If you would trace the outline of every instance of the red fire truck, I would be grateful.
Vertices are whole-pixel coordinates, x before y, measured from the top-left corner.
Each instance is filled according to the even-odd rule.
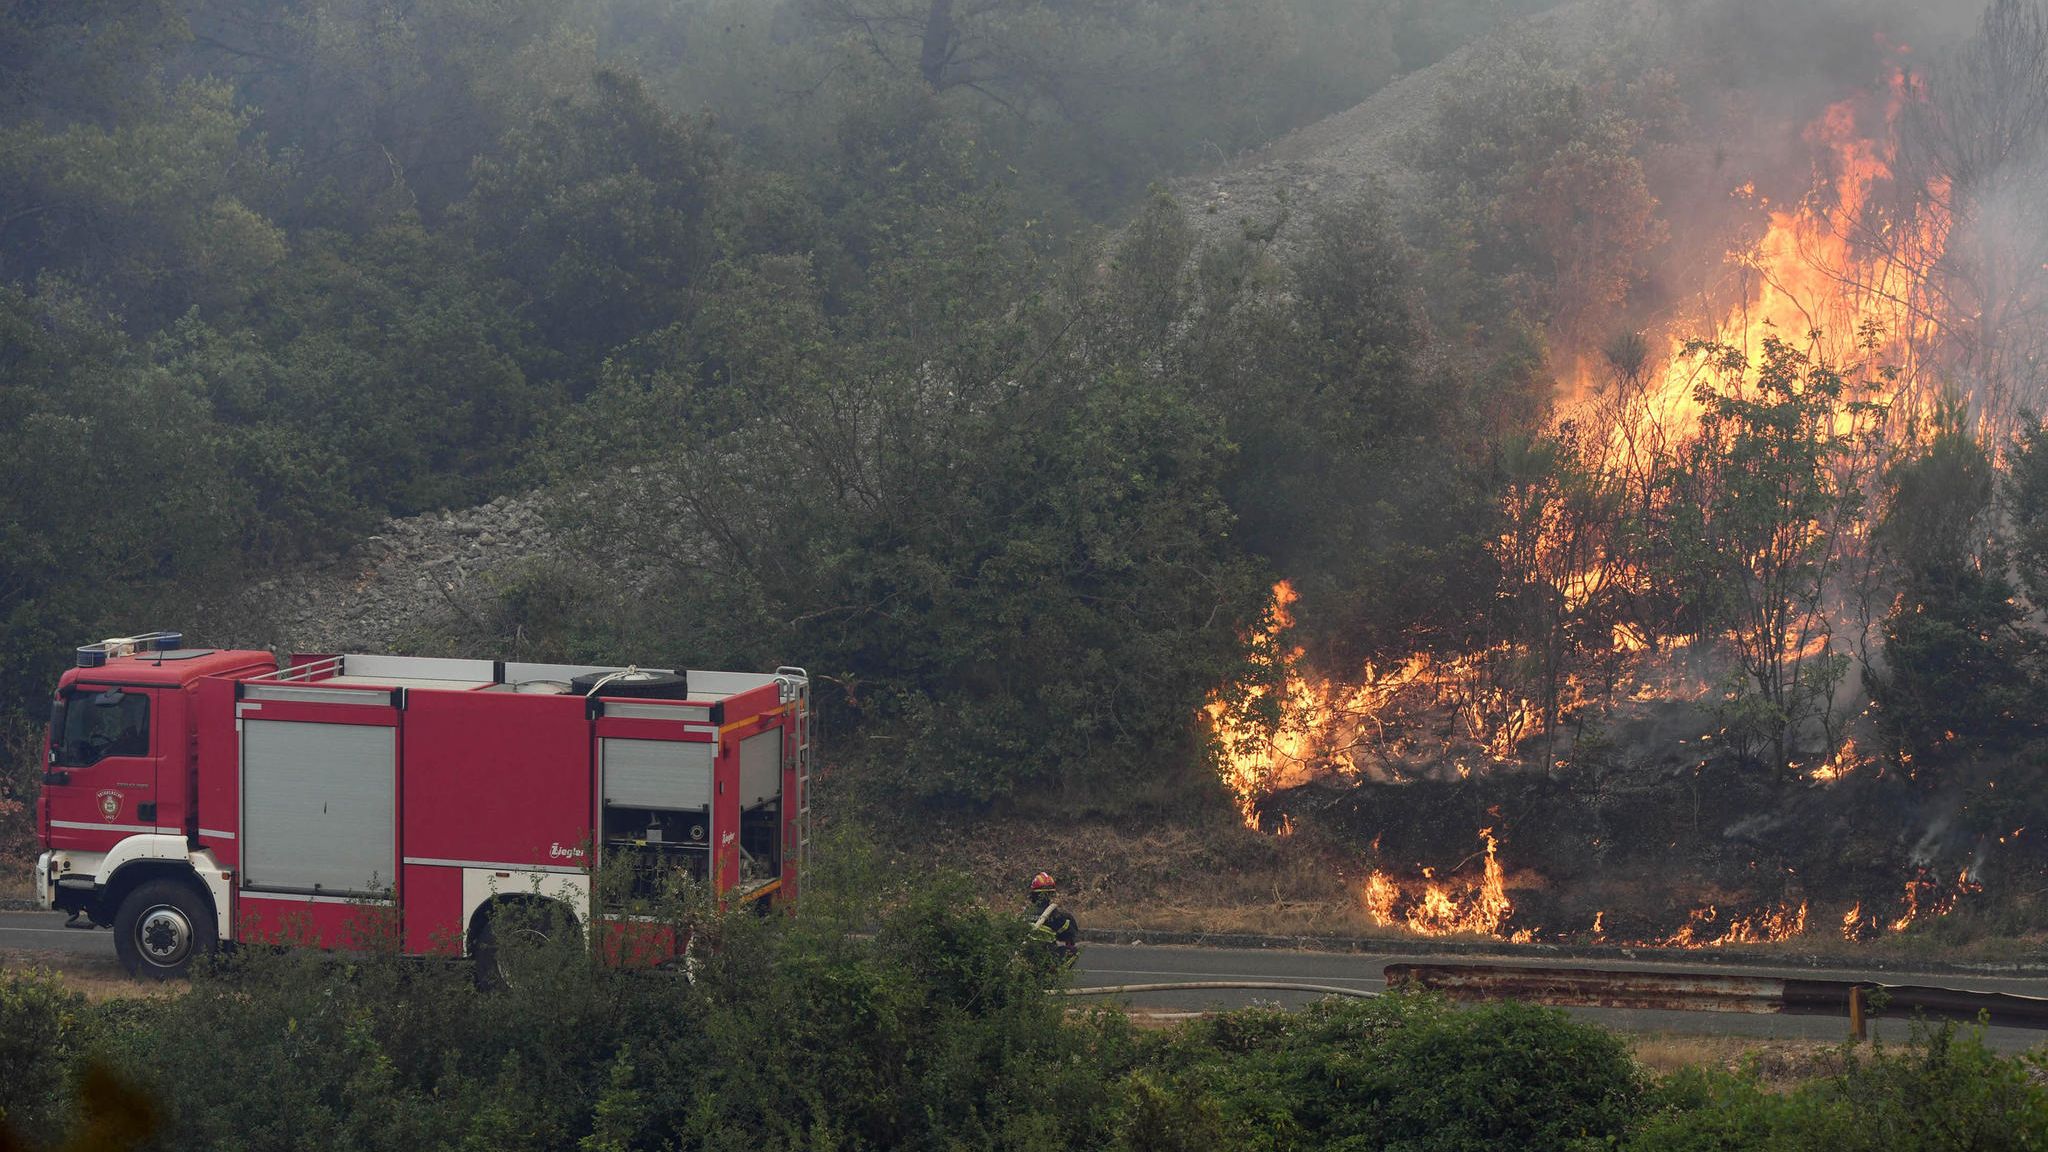
[[[379,909],[409,954],[470,953],[488,937],[491,916],[505,901],[552,902],[587,926],[608,912],[592,905],[594,871],[608,856],[629,858],[631,876],[690,875],[728,907],[792,903],[807,845],[811,727],[807,675],[797,667],[759,674],[364,655],[297,655],[281,665],[268,653],[187,647],[178,633],[154,633],[86,646],[60,681],[53,707],[39,821],[38,904],[114,930],[121,961],[136,974],[173,975],[222,943],[294,939],[341,947],[357,935],[365,909]]]

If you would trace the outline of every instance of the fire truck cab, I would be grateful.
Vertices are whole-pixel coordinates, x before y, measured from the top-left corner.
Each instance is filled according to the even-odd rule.
[[[366,655],[297,655],[281,664],[269,653],[187,647],[178,633],[153,633],[87,645],[60,681],[52,707],[35,879],[37,904],[114,931],[121,961],[136,974],[171,976],[223,943],[285,940],[343,947],[362,937],[364,911],[380,909],[407,954],[471,954],[488,935],[491,913],[505,901],[552,901],[586,927],[607,917],[592,884],[599,863],[614,856],[647,883],[681,871],[726,904],[792,905],[807,845],[811,726],[807,675],[796,667],[762,674]]]

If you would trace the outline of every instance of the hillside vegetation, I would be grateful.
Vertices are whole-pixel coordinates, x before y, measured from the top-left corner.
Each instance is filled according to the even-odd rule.
[[[1728,871],[1760,860],[1724,830],[1805,807],[1784,800],[1860,743],[1868,808],[1908,813],[1854,844],[1853,881],[1899,892],[1908,856],[1960,891],[2003,836],[2019,874],[2039,863],[2042,659],[2048,456],[2033,412],[2041,265],[2026,259],[2048,119],[2024,113],[2048,88],[2040,6],[1997,0],[1975,30],[1925,14],[1813,3],[1760,35],[1757,5],[1592,1],[1514,22],[1537,4],[1232,0],[936,4],[889,0],[580,0],[576,3],[98,0],[0,15],[0,666],[12,771],[0,805],[20,851],[41,696],[73,644],[149,624],[216,623],[208,640],[289,644],[291,627],[234,607],[233,590],[347,551],[359,571],[432,535],[410,530],[352,551],[386,520],[518,496],[518,533],[547,534],[545,551],[478,541],[396,595],[427,600],[474,576],[488,594],[399,646],[455,653],[733,667],[804,663],[820,684],[835,805],[910,810],[1241,813],[1257,824],[1272,780],[1217,781],[1218,729],[1260,740],[1301,713],[1285,685],[1426,669],[1420,719],[1355,708],[1354,728],[1440,730],[1482,747],[1491,768],[1449,800],[1458,858],[1499,798],[1552,780],[1586,816],[1586,843],[1654,853],[1683,814]],[[1953,301],[2012,287],[1988,312],[1958,308],[1925,355],[1870,327],[1735,341],[1679,304],[1708,291],[1778,214],[1839,208],[1857,190],[1864,246],[1957,222],[1915,283]],[[1842,185],[1814,128],[1847,92],[1879,101],[1850,121],[1919,178]],[[1643,734],[1616,721],[1647,661],[1698,657],[1709,676]],[[1614,450],[1652,384],[1699,413],[1683,437]],[[1355,852],[1387,828],[1369,792],[1337,824]],[[1602,794],[1642,813],[1630,841],[1583,799]],[[1376,783],[1465,774],[1447,755]],[[1916,81],[1898,65],[1907,36],[1933,65]],[[2010,128],[1983,157],[1972,117]],[[1886,92],[1922,93],[1911,114],[1883,112]],[[1669,760],[1678,728],[1712,755]],[[1286,176],[1263,197],[1233,194],[1262,173]],[[1702,780],[1728,820],[1701,825]]]
[[[603,0],[513,4],[96,0],[0,11],[0,692],[24,732],[72,645],[192,614],[227,587],[349,549],[381,520],[553,485],[587,500],[563,513],[591,533],[590,559],[509,580],[501,614],[451,644],[681,664],[803,660],[829,677],[835,726],[900,734],[905,774],[925,794],[983,799],[1058,780],[1152,779],[1192,748],[1186,717],[1238,665],[1235,636],[1260,613],[1268,566],[1236,540],[1262,460],[1232,441],[1287,396],[1157,372],[1160,350],[1179,340],[1185,231],[1164,205],[1113,270],[1095,265],[1093,229],[1144,204],[1149,182],[1224,157],[1341,107],[1513,16],[1513,4],[1266,0],[979,4],[959,9],[882,0]],[[1412,318],[1385,226],[1365,212],[1332,224],[1382,260],[1324,272],[1322,323],[1349,343],[1301,371],[1340,374],[1387,339],[1387,386],[1408,390]],[[1217,258],[1208,292],[1226,309],[1271,272],[1244,253]],[[289,641],[232,619],[210,640]],[[651,589],[606,587],[620,564],[656,574]],[[1358,317],[1334,293],[1381,300]],[[0,804],[28,799],[25,776]]]

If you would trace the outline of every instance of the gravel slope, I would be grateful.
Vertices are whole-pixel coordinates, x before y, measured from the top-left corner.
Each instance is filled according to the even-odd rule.
[[[1645,9],[1630,0],[1579,0],[1506,26],[1430,66],[1394,81],[1359,105],[1302,128],[1224,168],[1175,182],[1171,187],[1207,239],[1217,239],[1248,227],[1263,229],[1279,216],[1283,200],[1293,211],[1274,239],[1282,249],[1299,237],[1304,220],[1316,204],[1346,201],[1378,184],[1397,199],[1416,194],[1416,178],[1405,156],[1408,141],[1428,124],[1438,102],[1467,71],[1512,43],[1527,42],[1565,62],[1585,59],[1625,28],[1634,27]]]

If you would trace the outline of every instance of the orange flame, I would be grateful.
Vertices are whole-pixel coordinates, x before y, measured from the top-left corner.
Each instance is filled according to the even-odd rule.
[[[1443,936],[1465,934],[1483,935],[1515,943],[1526,943],[1535,939],[1533,930],[1502,931],[1513,913],[1513,905],[1505,890],[1505,874],[1497,858],[1498,844],[1490,827],[1478,833],[1485,845],[1482,882],[1458,895],[1449,885],[1431,880],[1432,870],[1424,869],[1425,882],[1419,895],[1410,900],[1405,913],[1396,913],[1404,894],[1398,884],[1377,869],[1368,876],[1362,894],[1363,904],[1375,921],[1383,926],[1401,926],[1420,936]]]
[[[1890,125],[1921,92],[1901,68],[1881,90],[1830,105],[1804,132],[1818,159],[1812,193],[1775,204],[1750,180],[1731,192],[1759,214],[1760,234],[1729,257],[1735,299],[1668,341],[1665,359],[1606,394],[1586,376],[1559,415],[1581,431],[1594,467],[1625,483],[1696,433],[1702,411],[1695,387],[1707,367],[1681,339],[1701,330],[1752,358],[1771,336],[1838,362],[1883,361],[1898,368],[1885,378],[1895,414],[1918,387],[1918,361],[1940,327],[1925,277],[1947,241],[1950,221],[1936,212],[1914,223],[1918,235],[1887,235],[1885,245],[1866,244],[1879,223],[1870,208],[1892,176],[1894,148],[1876,124]],[[1667,637],[1633,620],[1613,625],[1600,674],[1566,675],[1548,714],[1519,690],[1516,669],[1529,666],[1531,650],[1508,642],[1462,653],[1414,652],[1333,680],[1299,668],[1300,649],[1285,642],[1296,594],[1285,581],[1275,586],[1267,619],[1246,644],[1276,674],[1248,700],[1280,715],[1270,732],[1217,699],[1205,709],[1221,749],[1221,770],[1247,827],[1260,828],[1258,805],[1265,796],[1323,773],[1398,782],[1427,772],[1447,779],[1519,761],[1545,728],[1588,709],[1701,698],[1710,688]],[[1366,878],[1360,900],[1375,922],[1431,936],[1461,933],[1527,940],[1532,932],[1507,928],[1513,914],[1491,829],[1486,829],[1483,877],[1461,889],[1427,874],[1410,888],[1377,869]],[[1522,528],[1490,544],[1505,567],[1540,581],[1555,601],[1572,611],[1641,579],[1591,546],[1562,540],[1555,507],[1532,499]],[[1809,909],[1804,900],[1729,917],[1711,903],[1691,912],[1685,925],[1654,944],[1695,949],[1785,940],[1805,934]],[[1964,894],[1982,889],[1964,871],[1951,886],[1925,870],[1907,883],[1896,916],[1859,902],[1841,919],[1841,936],[1854,941],[1948,912]],[[1846,740],[1807,773],[1814,781],[1833,782],[1874,761]],[[1834,638],[1808,639],[1809,655],[1824,655]],[[1603,911],[1593,917],[1592,936],[1605,938]],[[1945,189],[1930,188],[1934,204],[1946,204]]]
[[[1972,880],[1969,869],[1963,868],[1952,887],[1946,887],[1932,870],[1922,867],[1914,877],[1905,882],[1902,912],[1889,925],[1889,930],[1895,933],[1904,931],[1922,917],[1940,917],[1949,914],[1964,895],[1982,891],[1982,884]]]
[[[1853,738],[1844,740],[1835,753],[1809,773],[1812,779],[1824,782],[1831,782],[1840,779],[1856,769],[1872,763],[1874,758],[1860,753]]]
[[[1313,709],[1303,695],[1308,685],[1291,671],[1302,649],[1285,645],[1285,636],[1295,623],[1290,609],[1299,597],[1289,580],[1276,582],[1263,627],[1248,640],[1253,662],[1286,670],[1282,689],[1282,721],[1278,730],[1269,733],[1248,717],[1273,690],[1267,683],[1251,685],[1242,709],[1215,697],[1204,708],[1217,739],[1222,776],[1233,795],[1246,828],[1259,831],[1258,801],[1277,787],[1286,785],[1302,773],[1310,757],[1309,737],[1314,730]]]
[[[1619,701],[1689,699],[1705,694],[1705,684],[1628,691],[1619,685],[1649,681],[1674,641],[1630,620],[1612,625],[1604,672],[1564,672],[1548,712],[1524,693],[1531,650],[1514,642],[1458,654],[1417,651],[1338,679],[1309,675],[1296,666],[1302,650],[1284,643],[1295,589],[1278,583],[1267,624],[1247,641],[1258,658],[1275,662],[1276,686],[1253,691],[1253,702],[1278,708],[1280,723],[1269,733],[1244,723],[1220,700],[1206,708],[1224,751],[1222,771],[1248,827],[1259,827],[1256,807],[1263,796],[1325,773],[1395,782],[1425,775],[1466,777],[1495,765],[1517,763],[1547,727]],[[1835,342],[1830,358],[1881,357],[1902,367],[1891,387],[1911,389],[1916,351],[1930,334],[1923,268],[1897,253],[1939,253],[1948,222],[1933,215],[1889,255],[1872,254],[1866,217],[1882,186],[1891,180],[1895,149],[1883,131],[1920,92],[1903,69],[1895,69],[1886,86],[1828,106],[1804,131],[1817,159],[1815,192],[1784,204],[1771,203],[1750,180],[1731,191],[1763,216],[1759,238],[1729,256],[1739,299],[1703,321],[1718,342],[1754,355],[1768,335],[1802,346],[1817,332]],[[1584,378],[1561,417],[1587,433],[1595,467],[1624,482],[1695,433],[1702,408],[1694,389],[1707,365],[1685,353],[1684,331],[1669,340],[1664,367],[1605,396]],[[1535,500],[1526,505],[1526,526],[1492,544],[1505,566],[1543,581],[1567,611],[1642,579],[1591,545],[1560,539],[1558,503]],[[1848,743],[1808,773],[1818,781],[1836,780],[1869,760]],[[1809,637],[1807,647],[1830,648],[1831,637]]]
[[[1701,948],[1777,942],[1804,935],[1809,905],[1802,900],[1795,909],[1789,904],[1722,921],[1717,907],[1711,904],[1691,912],[1688,922],[1670,937],[1660,942],[1663,946],[1681,948]]]

